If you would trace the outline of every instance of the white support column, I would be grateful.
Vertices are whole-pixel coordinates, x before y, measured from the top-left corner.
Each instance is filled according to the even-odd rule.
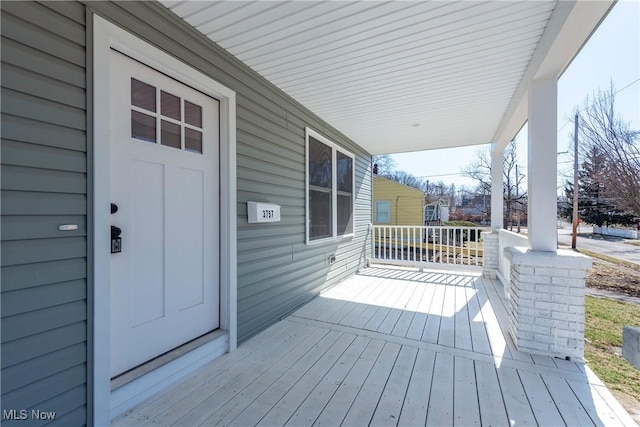
[[[557,78],[553,77],[545,80],[534,80],[531,84],[528,100],[529,104],[528,125],[528,235],[530,248],[535,251],[557,252],[557,191],[556,187],[557,173]]]
[[[491,226],[493,230],[503,229],[503,148],[498,148],[496,143],[493,142],[491,152]]]

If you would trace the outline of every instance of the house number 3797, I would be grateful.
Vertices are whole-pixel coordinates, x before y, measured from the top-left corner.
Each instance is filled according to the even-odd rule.
[[[263,216],[262,214],[263,219],[272,219],[274,216],[274,210],[263,210]]]

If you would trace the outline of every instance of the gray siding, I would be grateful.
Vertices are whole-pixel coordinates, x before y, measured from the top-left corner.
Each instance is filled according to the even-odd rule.
[[[179,20],[165,8],[154,3],[124,2],[119,3],[91,2],[87,6],[103,16],[187,63],[236,92],[237,100],[238,311],[239,341],[244,340],[278,320],[319,293],[323,289],[349,276],[364,262],[365,238],[370,220],[370,203],[371,191],[369,154],[225,51]],[[306,246],[305,241],[304,126],[311,127],[356,155],[356,236],[351,239],[318,245]],[[265,225],[247,224],[246,201],[262,201],[281,205],[282,222]],[[326,261],[333,253],[338,261],[330,267]]]
[[[2,408],[56,410],[59,425],[85,424],[87,417],[87,381],[89,368],[87,364],[87,321],[91,304],[88,277],[91,266],[87,226],[90,222],[87,189],[91,162],[86,153],[91,150],[87,119],[86,60],[92,53],[86,46],[85,7],[141,37],[237,92],[238,325],[240,341],[246,340],[318,294],[322,289],[348,277],[364,263],[369,248],[365,241],[370,219],[370,155],[215,44],[193,30],[159,4],[144,2],[31,3],[2,1]],[[313,246],[305,245],[304,126],[311,127],[356,155],[356,237]],[[282,206],[282,222],[267,225],[247,224],[246,201],[272,202]],[[77,232],[58,232],[57,225],[65,223],[79,224]],[[338,261],[329,267],[327,257],[336,256]]]
[[[16,2],[2,2],[1,26],[2,30],[2,144],[1,148],[2,220],[2,381],[2,409],[37,409],[56,412],[56,423],[63,425],[85,424],[87,414],[87,169],[85,45],[84,6],[77,4],[41,4]],[[66,223],[78,224],[78,231],[62,232],[56,227]],[[3,425],[21,424],[3,421]]]

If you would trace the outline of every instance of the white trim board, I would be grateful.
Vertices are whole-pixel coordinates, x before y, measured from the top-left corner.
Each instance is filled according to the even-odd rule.
[[[159,71],[220,101],[220,305],[220,327],[228,332],[228,343],[226,351],[234,351],[237,345],[237,314],[236,161],[236,101],[235,92],[218,83],[195,69],[160,50],[119,27],[94,14],[93,42],[94,138],[93,162],[94,166],[93,187],[94,205],[94,277],[93,384],[94,425],[108,425],[111,419],[110,360],[110,222],[109,211],[110,201],[109,86],[109,65],[110,49],[115,49]]]

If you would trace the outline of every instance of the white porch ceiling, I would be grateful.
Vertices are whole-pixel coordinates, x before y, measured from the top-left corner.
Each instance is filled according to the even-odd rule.
[[[162,1],[170,10],[373,154],[404,152],[493,142],[525,120],[520,117],[514,123],[513,118],[526,95],[525,78],[533,76],[575,7],[572,2],[540,1],[474,1],[452,2],[401,1],[395,2],[369,1]],[[611,2],[605,1],[590,18],[579,22],[587,36],[579,35],[564,55],[559,55],[552,73],[560,74],[607,11]]]

